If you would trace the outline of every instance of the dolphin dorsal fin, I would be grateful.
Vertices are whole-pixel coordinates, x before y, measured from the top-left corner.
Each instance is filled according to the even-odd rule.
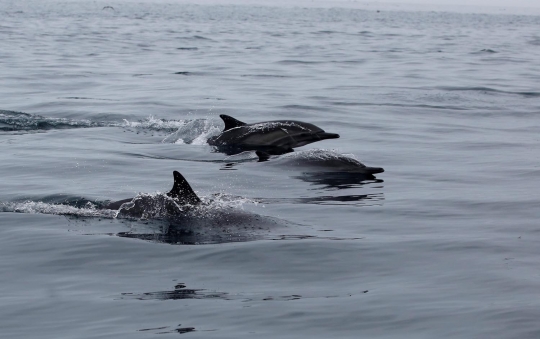
[[[230,129],[238,127],[247,125],[247,124],[232,117],[227,115],[222,115],[224,114],[220,115],[225,124],[225,127],[223,131],[226,131]]]
[[[173,187],[169,193],[167,193],[168,196],[179,201],[180,203],[185,204],[192,204],[192,205],[200,203],[201,201],[195,193],[187,181],[177,170],[173,172],[174,179],[174,183]]]

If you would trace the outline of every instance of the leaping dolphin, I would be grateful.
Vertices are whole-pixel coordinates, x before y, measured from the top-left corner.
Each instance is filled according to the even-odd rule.
[[[339,134],[329,133],[312,124],[299,121],[289,120],[280,120],[254,123],[250,124],[245,123],[227,115],[219,115],[225,124],[225,128],[220,135],[209,138],[207,143],[213,146],[217,146],[219,150],[229,154],[233,154],[248,150],[257,150],[266,152],[270,154],[281,154],[293,151],[293,148],[300,147],[321,140],[339,138]]]

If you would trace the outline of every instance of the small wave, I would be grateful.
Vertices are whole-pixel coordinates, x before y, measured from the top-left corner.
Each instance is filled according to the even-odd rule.
[[[91,100],[108,101],[117,101],[119,100],[111,99],[94,98],[86,97],[60,97],[57,99],[61,99],[78,100]]]
[[[178,47],[177,50],[190,50],[190,51],[194,50],[198,50],[198,48],[196,47]]]
[[[523,92],[519,92],[505,91],[487,87],[459,87],[445,86],[441,86],[436,89],[451,91],[470,91],[490,93],[497,93],[514,95],[518,95],[526,97],[540,97],[540,92],[532,92],[527,91]]]
[[[194,34],[193,39],[204,40],[212,40],[212,39],[204,37],[204,36],[195,35]]]
[[[329,30],[320,30],[322,31],[313,32],[313,34],[334,34],[339,33],[341,32]]]
[[[362,59],[358,59],[356,60],[345,60],[335,61],[331,61],[331,63],[342,64],[351,64],[353,65],[358,64],[362,64],[366,62],[367,61]]]
[[[320,64],[324,62],[320,61],[311,61],[301,60],[285,59],[287,60],[283,60],[276,62],[283,65],[295,65],[302,64],[300,65],[316,64]]]
[[[290,76],[283,75],[265,74],[244,74],[240,76],[243,77],[249,77],[266,78],[289,78]]]
[[[374,35],[374,33],[370,31],[361,31],[357,33],[360,34],[358,35],[373,37]]]
[[[212,39],[199,35],[194,35],[192,36],[187,36],[181,37],[178,39],[189,40],[200,40],[213,41]]]
[[[474,54],[492,54],[499,53],[494,50],[490,49],[482,49],[482,50],[475,52],[471,53]]]
[[[356,102],[331,102],[331,104],[339,106],[370,106],[393,107],[404,107],[413,108],[442,109],[446,109],[458,111],[465,111],[470,109],[468,108],[458,106],[444,105],[445,106],[439,105],[415,104],[407,104],[385,103],[378,103]]]
[[[320,106],[296,105],[282,105],[284,106],[279,106],[277,107],[286,110],[306,110],[317,111],[326,112],[327,110],[328,109]]]

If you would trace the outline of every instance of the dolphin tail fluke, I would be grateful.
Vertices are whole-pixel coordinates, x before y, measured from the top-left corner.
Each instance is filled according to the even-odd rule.
[[[364,170],[366,173],[371,174],[375,174],[384,172],[384,170],[383,168],[375,167],[365,167]]]
[[[179,201],[180,203],[185,204],[192,204],[192,205],[200,203],[201,201],[191,187],[187,181],[177,170],[173,172],[174,179],[174,183],[173,187],[169,193],[167,193],[168,196]]]
[[[220,117],[224,122],[225,123],[225,127],[223,131],[226,131],[230,129],[246,125],[247,124],[234,118],[230,116],[221,114]]]

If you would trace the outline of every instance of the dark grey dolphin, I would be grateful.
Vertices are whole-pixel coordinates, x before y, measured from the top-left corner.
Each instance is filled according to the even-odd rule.
[[[184,177],[179,172],[175,171],[173,172],[174,182],[173,187],[170,192],[166,193],[166,197],[170,198],[169,201],[165,201],[164,207],[169,211],[179,210],[170,205],[175,204],[179,206],[190,205],[198,205],[201,201]],[[123,216],[137,217],[141,217],[148,208],[149,202],[144,199],[131,198],[109,203],[101,208],[105,209],[118,210]],[[154,204],[159,202],[154,200]]]
[[[247,150],[257,150],[264,151],[271,154],[281,154],[293,151],[293,148],[300,147],[318,141],[328,139],[339,138],[338,134],[326,132],[320,128],[312,124],[299,121],[287,120],[280,120],[254,123],[248,124],[226,115],[220,115],[225,124],[225,128],[221,134],[208,139],[209,144],[228,154],[232,154]]]
[[[270,157],[270,155],[259,151],[256,152],[259,157],[259,162],[267,161],[266,168],[278,167],[281,170],[295,175],[291,177],[310,183],[317,185],[321,185],[326,188],[341,189],[356,187],[374,182],[380,183],[384,182],[373,175],[384,172],[384,169],[379,167],[369,167],[357,160],[351,157],[332,151],[317,149],[307,151],[295,152],[275,157]],[[374,199],[373,195],[366,195],[364,196],[352,196],[351,199]]]
[[[140,194],[132,199],[126,199],[110,203],[102,208],[118,211],[115,217],[131,219],[152,219],[149,229],[137,230],[137,226],[129,232],[119,232],[117,236],[174,244],[190,244],[219,243],[256,240],[271,236],[270,230],[284,229],[287,223],[278,219],[254,214],[233,208],[201,201],[185,179],[179,172],[174,171],[174,185],[170,192],[163,194]],[[153,225],[160,225],[160,232],[156,233]],[[146,222],[143,226],[144,227],[150,222]]]

